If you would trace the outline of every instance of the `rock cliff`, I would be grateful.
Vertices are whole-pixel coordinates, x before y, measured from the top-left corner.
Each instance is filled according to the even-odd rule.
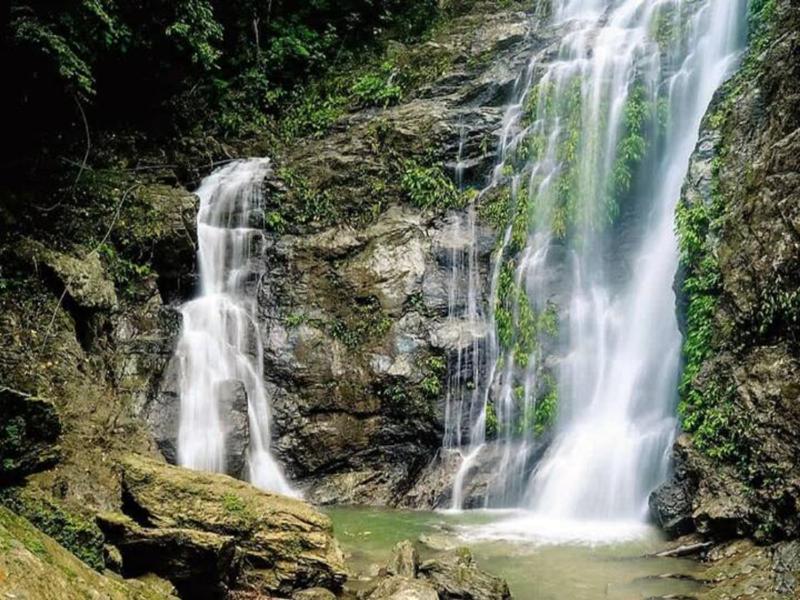
[[[659,519],[675,532],[693,529],[717,539],[751,535],[762,541],[796,537],[800,532],[800,444],[796,433],[800,424],[800,381],[798,377],[798,266],[800,259],[800,199],[798,195],[800,100],[798,52],[800,48],[800,8],[792,1],[751,3],[751,45],[736,76],[721,89],[703,124],[700,141],[692,160],[678,213],[678,229],[682,254],[682,270],[677,281],[681,291],[686,367],[681,389],[680,410],[688,436],[681,438],[675,448],[676,477],[655,494],[652,501]]]

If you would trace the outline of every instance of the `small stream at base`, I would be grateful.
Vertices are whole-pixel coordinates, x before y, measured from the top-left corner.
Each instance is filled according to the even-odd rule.
[[[354,573],[350,584],[355,590],[389,560],[393,545],[405,538],[416,542],[423,560],[448,547],[468,546],[482,569],[506,579],[516,600],[594,600],[598,599],[629,600],[668,596],[679,597],[695,592],[700,585],[688,578],[698,575],[701,566],[693,560],[645,556],[664,549],[665,540],[658,530],[639,524],[621,524],[605,523],[603,532],[590,528],[572,528],[574,542],[549,536],[546,529],[537,530],[528,512],[514,511],[424,512],[355,507],[330,507],[325,510],[333,520],[335,535],[348,556],[348,563]],[[596,544],[590,540],[610,536],[617,541]],[[570,528],[558,527],[559,537]],[[539,533],[522,536],[527,530]]]

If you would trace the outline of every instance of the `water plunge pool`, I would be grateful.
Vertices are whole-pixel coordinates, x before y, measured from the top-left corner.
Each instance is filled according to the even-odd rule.
[[[516,600],[637,600],[656,597],[684,597],[701,587],[694,579],[700,573],[701,565],[690,559],[648,557],[665,548],[665,540],[658,530],[639,524],[604,524],[600,527],[542,523],[520,511],[421,512],[359,507],[330,507],[325,510],[333,520],[335,534],[348,557],[348,564],[353,572],[349,586],[354,590],[366,587],[368,578],[389,561],[393,545],[406,538],[416,543],[422,560],[433,557],[437,552],[461,546],[469,547],[480,567],[507,580]]]

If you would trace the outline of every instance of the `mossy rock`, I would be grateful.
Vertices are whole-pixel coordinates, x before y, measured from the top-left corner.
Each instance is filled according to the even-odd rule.
[[[151,578],[147,581],[124,580],[113,575],[103,575],[93,570],[49,537],[36,529],[32,524],[4,507],[0,507],[0,596],[11,598],[32,598],[70,600],[84,600],[88,598],[102,598],[110,600],[164,600],[177,598],[170,586],[159,580]]]
[[[96,252],[88,252],[82,257],[54,250],[35,240],[25,239],[20,242],[17,248],[19,256],[36,264],[43,266],[76,306],[86,310],[109,310],[117,307],[117,299],[114,285]]]
[[[93,520],[68,509],[56,501],[43,495],[32,487],[13,487],[0,490],[0,503],[27,520],[44,533],[52,537],[60,544],[88,565],[98,571],[102,571],[105,567],[103,535]]]
[[[143,547],[153,552],[166,550],[165,561],[175,558],[169,547],[182,551],[194,547],[228,564],[233,574],[228,579],[234,588],[243,587],[265,593],[287,595],[296,590],[316,586],[339,590],[346,577],[342,554],[332,535],[332,522],[307,503],[288,497],[261,491],[246,483],[223,475],[204,473],[172,466],[132,454],[122,460],[123,509],[131,519],[101,517],[100,524],[122,553],[123,567],[139,559],[136,555]],[[238,562],[228,558],[229,540],[243,562],[241,581],[236,580]],[[207,553],[210,544],[218,549]],[[172,576],[167,568],[162,575]]]

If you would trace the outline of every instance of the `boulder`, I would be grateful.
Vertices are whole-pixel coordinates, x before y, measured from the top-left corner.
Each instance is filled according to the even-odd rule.
[[[673,448],[673,473],[670,479],[654,491],[648,500],[654,521],[665,530],[667,534],[675,537],[695,530],[704,536],[718,540],[725,540],[745,535],[755,520],[749,492],[736,476],[736,472],[732,466],[718,464],[694,447],[690,436],[684,433],[676,441]]]
[[[408,540],[404,540],[395,545],[391,559],[386,569],[387,573],[398,576],[412,578],[416,577],[419,560],[417,552],[412,542]]]
[[[27,239],[18,244],[17,252],[23,257],[43,266],[65,292],[65,297],[79,309],[89,311],[109,310],[116,308],[118,304],[114,284],[100,260],[98,252],[92,252],[82,257],[75,256],[53,250],[38,241]]]
[[[331,521],[303,501],[261,491],[246,483],[224,475],[204,473],[171,466],[132,454],[121,461],[123,510],[127,516],[103,516],[100,523],[122,555],[123,570],[151,568],[181,587],[199,569],[206,571],[203,576],[214,581],[218,592],[226,588],[251,590],[258,593],[288,596],[295,590],[318,586],[334,590],[340,589],[346,577],[342,553],[333,538]],[[188,559],[194,556],[200,557],[197,562]]]
[[[223,418],[225,439],[225,473],[237,478],[242,478],[245,469],[250,440],[247,393],[243,382],[238,380],[228,380],[219,383],[217,391],[219,399],[219,408]]]
[[[692,507],[691,496],[685,484],[674,479],[664,483],[651,493],[649,500],[649,507],[656,524],[672,538],[691,533],[694,529],[694,524],[692,518]]]
[[[684,435],[679,437],[673,447],[672,454],[672,476],[651,493],[649,500],[649,506],[652,517],[656,524],[664,530],[667,535],[673,538],[690,533],[696,529],[693,518],[693,501],[697,487],[696,477],[692,470],[690,457],[692,452],[688,437]]]
[[[55,408],[50,401],[0,386],[0,483],[6,483],[52,466],[58,461],[61,453],[57,444],[61,429],[61,423]]]
[[[383,579],[362,598],[369,600],[438,600],[439,597],[435,589],[428,583],[421,580],[398,576],[392,576]]]
[[[466,548],[460,548],[455,551],[434,559],[423,562],[419,567],[419,577],[429,582],[436,590],[441,600],[459,599],[464,600],[504,600],[512,597],[506,581],[483,571],[476,565],[470,551]]]
[[[107,539],[118,551],[122,557],[121,572],[125,577],[134,577],[149,573],[157,573],[169,579],[185,598],[224,598],[230,585],[236,581],[240,567],[240,563],[233,537],[191,529],[171,528],[151,528],[141,527],[132,518],[116,513],[102,513],[96,518]]]
[[[292,596],[292,600],[335,600],[336,598],[335,594],[328,589],[317,587],[296,591]]]
[[[508,586],[504,580],[480,570],[475,563],[469,549],[463,548],[440,554],[434,559],[428,560],[420,564],[416,548],[408,539],[395,544],[389,564],[380,570],[378,578],[364,591],[358,594],[360,598],[371,600],[395,599],[400,600],[456,599],[463,600],[505,600],[511,598]]]

